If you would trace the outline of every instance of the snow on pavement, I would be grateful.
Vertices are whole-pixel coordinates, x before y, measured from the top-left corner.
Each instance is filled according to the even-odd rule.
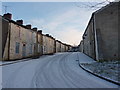
[[[5,66],[2,67],[2,84],[3,88],[117,88],[118,86],[107,81],[103,80],[88,73],[80,68],[77,61],[75,60],[81,59],[84,61],[83,59],[86,57],[81,53],[73,53],[69,52],[71,53],[59,53],[54,55],[42,57],[38,59],[22,62],[17,63]]]
[[[79,63],[91,63],[96,62],[96,61],[88,56],[81,52],[77,52],[78,54]]]

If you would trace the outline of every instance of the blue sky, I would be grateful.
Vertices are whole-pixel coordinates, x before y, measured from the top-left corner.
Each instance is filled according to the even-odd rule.
[[[6,5],[8,6],[7,11],[8,12],[13,14],[13,20],[23,19],[24,21],[24,25],[29,24],[33,25],[31,26],[33,27],[37,27],[38,29],[42,29],[44,34],[48,33],[57,39],[60,40],[65,43],[73,45],[78,45],[80,42],[82,38],[82,34],[83,34],[85,30],[92,13],[95,10],[83,8],[76,7],[84,4],[86,3],[84,2],[3,2],[2,5]],[[2,9],[2,15],[4,12],[4,6]]]

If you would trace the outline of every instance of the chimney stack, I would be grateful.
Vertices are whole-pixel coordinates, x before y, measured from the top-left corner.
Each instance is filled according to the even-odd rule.
[[[16,22],[21,25],[23,25],[23,20],[17,20]]]
[[[37,31],[37,28],[36,27],[31,30],[36,31]]]
[[[31,29],[32,26],[29,24],[30,25],[26,25],[27,30],[28,29]]]
[[[6,13],[8,14],[4,14],[3,17],[11,20],[12,18],[12,14],[10,13]]]
[[[42,30],[38,30],[38,33],[41,34],[42,34]]]
[[[50,37],[49,34],[46,34],[46,36]]]

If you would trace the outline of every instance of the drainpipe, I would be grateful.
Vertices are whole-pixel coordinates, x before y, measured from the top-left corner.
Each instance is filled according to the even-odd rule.
[[[41,55],[43,55],[43,34],[41,34]]]
[[[3,39],[2,34],[3,31],[2,26],[2,17],[0,17],[0,27],[1,25],[0,30],[0,44],[1,42],[0,49],[0,60],[3,60],[4,50],[3,52],[3,48],[2,44],[3,46],[2,41],[2,37]]]
[[[10,45],[11,33],[11,22],[8,27],[8,37],[9,35],[8,44],[8,60],[10,60]]]
[[[54,38],[54,53],[56,53],[56,40]]]
[[[36,57],[38,57],[39,56],[38,51],[38,33],[36,31]]]
[[[98,41],[97,37],[96,24],[96,20],[95,13],[93,17],[94,17],[94,23],[93,21],[94,25],[95,38],[95,48],[96,56],[96,60],[98,60]]]

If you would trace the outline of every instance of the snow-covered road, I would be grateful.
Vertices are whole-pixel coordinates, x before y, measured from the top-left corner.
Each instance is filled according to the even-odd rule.
[[[22,62],[17,63],[9,65],[3,66],[2,69],[2,84],[3,88],[117,88],[118,86],[116,85],[101,79],[90,74],[80,68],[77,60],[79,59],[83,60],[83,54],[81,53],[75,52],[77,53],[73,53],[69,52],[71,53],[59,53],[54,55],[48,56],[42,56],[41,58],[33,60]]]

